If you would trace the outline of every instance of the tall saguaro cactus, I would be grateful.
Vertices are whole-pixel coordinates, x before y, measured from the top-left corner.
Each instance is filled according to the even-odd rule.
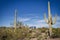
[[[49,26],[50,37],[52,34],[52,25],[56,23],[56,17],[55,15],[54,21],[53,23],[52,16],[50,10],[50,2],[48,2],[48,20],[46,19],[46,15],[44,15],[44,18],[47,23]]]
[[[14,21],[14,33],[16,29],[16,25],[17,17],[17,10],[15,10]]]

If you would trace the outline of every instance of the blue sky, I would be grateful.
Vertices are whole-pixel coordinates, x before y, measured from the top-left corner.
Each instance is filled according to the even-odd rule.
[[[50,4],[52,17],[53,19],[56,13],[58,16],[57,17],[57,21],[55,25],[52,26],[55,27],[60,27],[60,1],[58,0],[0,0],[0,26],[10,26],[11,22],[12,24],[14,20],[14,12],[16,8],[17,10],[17,20],[23,22],[23,23],[28,25],[31,26],[43,27],[47,27],[49,25],[47,24],[46,23],[44,19],[44,13],[46,13],[47,18],[48,16],[48,1],[50,1],[51,6]]]

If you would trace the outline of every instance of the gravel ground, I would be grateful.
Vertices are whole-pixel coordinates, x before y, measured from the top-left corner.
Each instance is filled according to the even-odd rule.
[[[49,39],[52,40],[60,40],[60,38],[55,38],[53,39]]]

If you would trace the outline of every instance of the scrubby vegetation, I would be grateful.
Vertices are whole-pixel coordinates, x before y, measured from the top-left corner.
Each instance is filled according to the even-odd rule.
[[[11,28],[7,27],[0,27],[0,40],[30,40],[32,38],[37,38],[39,40],[42,38],[42,34],[40,33],[44,33],[42,32],[46,33],[46,30],[49,28],[38,28],[34,29],[27,27],[21,27],[17,28],[15,32],[14,33],[14,28],[12,26]],[[53,33],[52,38],[60,37],[60,28],[53,28]],[[47,37],[47,35],[44,36]]]

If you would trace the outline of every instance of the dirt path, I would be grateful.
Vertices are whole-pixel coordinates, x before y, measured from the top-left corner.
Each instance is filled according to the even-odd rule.
[[[60,38],[55,38],[53,39],[49,39],[52,40],[60,40]]]

